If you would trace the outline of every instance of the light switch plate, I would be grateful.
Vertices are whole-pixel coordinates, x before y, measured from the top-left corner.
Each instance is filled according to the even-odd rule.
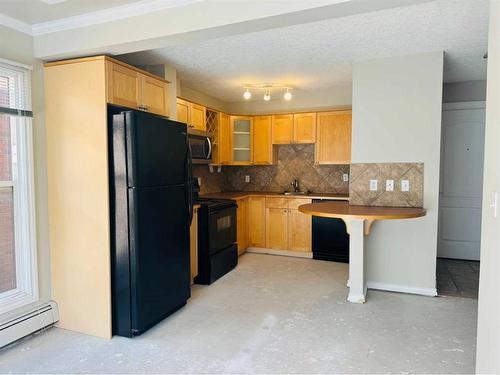
[[[410,191],[410,187],[409,180],[401,180],[401,191],[404,192],[408,192]]]
[[[393,191],[394,189],[394,180],[390,179],[391,180],[386,180],[386,191]]]
[[[349,180],[349,174],[345,173],[343,175],[343,180],[344,182],[348,182]]]
[[[250,175],[245,175],[245,182],[248,183],[250,182]]]
[[[378,180],[370,180],[370,191],[377,191],[378,189]]]
[[[202,185],[202,178],[201,177],[197,177],[199,187],[200,186]]]

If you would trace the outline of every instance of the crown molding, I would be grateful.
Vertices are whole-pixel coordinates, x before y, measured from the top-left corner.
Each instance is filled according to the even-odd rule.
[[[0,14],[0,26],[4,26],[29,35],[32,35],[32,29],[31,25],[10,17],[1,13]]]
[[[171,8],[184,6],[205,0],[143,0],[135,3],[114,7],[70,17],[55,20],[32,25],[31,30],[31,35],[36,36],[56,32],[80,28],[114,21],[133,17]]]

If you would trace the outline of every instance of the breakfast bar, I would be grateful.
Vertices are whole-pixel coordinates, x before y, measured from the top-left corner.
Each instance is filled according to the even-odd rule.
[[[367,288],[365,264],[365,241],[364,236],[369,235],[372,228],[373,223],[378,220],[387,220],[406,219],[422,217],[426,215],[426,211],[424,208],[394,207],[382,207],[350,205],[347,201],[330,201],[327,202],[307,204],[299,206],[299,211],[308,215],[330,218],[337,218],[341,219],[345,222],[347,230],[350,236],[349,251],[349,279],[348,284],[349,288],[348,301],[355,303],[364,303],[366,300],[366,292]]]

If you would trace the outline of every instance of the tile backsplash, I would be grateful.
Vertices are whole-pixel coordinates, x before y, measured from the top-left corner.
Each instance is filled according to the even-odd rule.
[[[278,165],[262,166],[222,166],[222,173],[210,173],[207,166],[195,166],[193,174],[202,177],[201,194],[223,191],[258,191],[281,192],[285,190],[292,190],[290,182],[295,179],[299,180],[301,190],[308,190],[314,192],[323,192],[343,194],[349,194],[349,182],[343,182],[343,173],[349,174],[349,165],[314,165],[314,145],[280,145],[278,149]],[[250,176],[250,182],[245,182],[245,176]]]
[[[358,163],[350,165],[350,185],[349,189],[350,199],[350,204],[357,205],[382,206],[407,207],[423,207],[423,185],[424,163]],[[401,191],[401,180],[408,180],[410,188],[408,192]],[[394,191],[386,191],[386,180],[394,180]],[[377,191],[370,191],[370,180],[377,180],[378,184]]]

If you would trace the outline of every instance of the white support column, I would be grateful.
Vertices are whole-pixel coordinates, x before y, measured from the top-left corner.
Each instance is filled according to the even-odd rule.
[[[365,272],[365,256],[364,233],[365,219],[351,219],[349,225],[348,225],[350,237],[349,256],[349,282],[348,280],[349,288],[348,301],[355,303],[364,303],[366,300],[366,294],[367,288]]]

